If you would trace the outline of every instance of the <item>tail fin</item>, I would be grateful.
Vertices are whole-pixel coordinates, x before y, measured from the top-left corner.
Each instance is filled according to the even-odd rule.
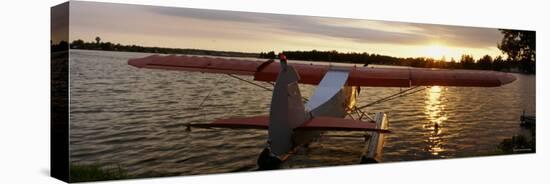
[[[273,92],[270,110],[268,133],[269,135],[269,142],[272,153],[277,156],[280,156],[288,152],[292,147],[292,133],[293,129],[301,125],[306,119],[304,106],[302,102],[302,97],[298,85],[299,76],[293,67],[286,64],[286,60],[281,59],[281,69],[277,78]]]

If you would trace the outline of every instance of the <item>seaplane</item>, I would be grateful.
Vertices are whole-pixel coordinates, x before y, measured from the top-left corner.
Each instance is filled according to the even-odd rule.
[[[396,68],[345,66],[297,63],[288,61],[284,55],[280,53],[278,62],[272,59],[264,60],[231,59],[219,57],[207,57],[184,55],[153,55],[141,58],[129,59],[127,64],[139,68],[214,73],[224,74],[272,91],[271,103],[268,116],[240,117],[221,119],[205,124],[193,124],[192,127],[205,128],[258,129],[267,130],[268,135],[265,148],[261,152],[257,160],[258,170],[278,169],[298,148],[306,148],[313,141],[318,140],[322,133],[328,131],[359,131],[364,132],[365,143],[358,163],[376,163],[381,162],[385,134],[390,133],[388,115],[383,112],[375,112],[373,116],[366,112],[365,108],[371,104],[359,105],[355,101],[362,87],[398,87],[407,89],[374,102],[374,104],[419,91],[418,87],[441,86],[482,87],[498,87],[512,82],[516,80],[514,76],[508,73],[493,71],[415,68]],[[313,95],[308,98],[302,96],[299,88],[299,84],[317,85]],[[267,88],[258,82],[268,82],[272,89]],[[246,76],[253,76],[253,81],[242,78]]]

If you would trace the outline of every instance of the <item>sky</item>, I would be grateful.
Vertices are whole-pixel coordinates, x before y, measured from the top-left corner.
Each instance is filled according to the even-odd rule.
[[[335,50],[341,52],[367,52],[399,57],[431,57],[437,59],[444,57],[447,61],[451,58],[458,60],[462,54],[469,54],[477,58],[487,54],[493,56],[502,55],[497,46],[503,35],[495,28],[483,28],[411,23],[323,17],[212,10],[106,3],[71,1],[70,8],[70,19],[69,40],[81,39],[90,42],[98,36],[104,41],[115,43],[177,48],[189,48],[228,51],[253,52],[261,52],[291,50]]]

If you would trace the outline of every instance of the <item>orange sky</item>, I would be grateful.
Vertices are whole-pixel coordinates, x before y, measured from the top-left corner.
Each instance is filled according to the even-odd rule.
[[[437,25],[365,20],[272,14],[180,8],[71,1],[70,32],[70,40],[81,39],[91,42],[96,36],[100,36],[103,40],[115,43],[180,48],[192,48],[231,51],[258,52],[290,50],[336,50],[342,52],[368,52],[400,57],[433,57],[437,59],[444,57],[448,60],[452,58],[458,59],[463,54],[472,54],[476,59],[486,54],[493,56],[502,55],[496,46],[502,37],[497,29]]]

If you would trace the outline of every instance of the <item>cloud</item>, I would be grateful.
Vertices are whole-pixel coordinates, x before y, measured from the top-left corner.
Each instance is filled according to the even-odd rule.
[[[260,23],[271,20],[278,20],[286,15],[265,14],[244,12],[232,11],[210,10],[202,9],[182,8],[166,7],[148,6],[144,6],[143,9],[152,12],[163,15],[179,17],[200,19],[204,20],[217,21],[228,21],[239,22]]]
[[[145,7],[148,11],[163,15],[190,18],[208,21],[233,22],[257,24],[259,26],[274,26],[284,30],[294,32],[298,34],[307,34],[313,36],[327,36],[337,38],[346,39],[362,43],[408,44],[415,45],[424,44],[438,40],[448,45],[464,47],[494,47],[501,37],[497,29],[489,28],[482,28],[455,26],[450,26],[427,24],[421,24],[394,22],[376,21],[378,25],[382,25],[386,30],[375,27],[354,26],[337,24],[343,20],[364,22],[367,20],[316,17],[308,16],[284,15],[278,14],[256,13],[232,11],[210,10],[182,8],[156,7]],[[414,28],[412,32],[404,32],[398,29],[403,27]],[[388,27],[394,27],[396,30],[388,30]]]
[[[420,28],[416,33],[421,34],[431,35],[433,40],[438,40],[449,45],[453,45],[465,47],[474,47],[479,48],[496,47],[497,43],[502,39],[501,33],[495,28],[483,28],[475,27],[455,26],[451,26],[428,24],[416,24],[417,27]]]
[[[309,34],[313,36],[327,36],[352,40],[357,42],[380,43],[417,44],[427,37],[426,36],[394,32],[382,31],[374,29],[353,27],[341,26],[326,24],[316,18],[318,17],[274,14],[227,11],[181,8],[159,7],[146,7],[147,10],[158,14],[177,17],[198,19],[206,21],[225,21],[242,23],[242,22],[254,24],[258,26],[271,27],[276,27],[288,31],[305,34]]]
[[[70,29],[82,32],[115,33],[129,35],[140,35],[180,38],[184,37],[203,38],[207,40],[245,40],[259,42],[267,42],[276,37],[282,40],[292,40],[298,37],[331,40],[339,40],[343,43],[413,45],[424,45],[434,42],[456,47],[477,48],[495,47],[501,36],[497,29],[410,23],[353,19],[333,18],[245,12],[150,6],[73,1],[71,5],[71,25],[76,29]]]

